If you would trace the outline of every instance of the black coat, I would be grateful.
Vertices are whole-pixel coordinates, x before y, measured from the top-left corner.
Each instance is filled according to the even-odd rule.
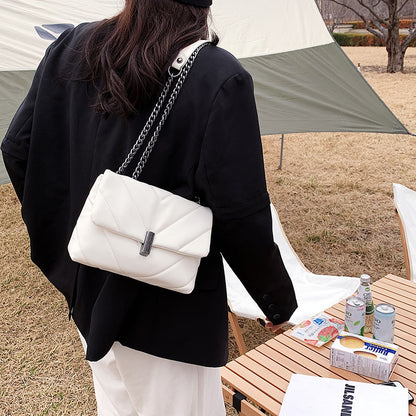
[[[220,48],[210,45],[201,51],[185,83],[140,179],[189,199],[200,198],[201,202],[213,210],[214,221],[210,254],[201,261],[194,291],[187,296],[141,283],[131,279],[74,263],[69,258],[67,246],[72,230],[93,182],[107,168],[116,170],[127,154],[148,117],[150,111],[143,111],[126,121],[114,116],[105,119],[94,111],[95,93],[90,83],[80,80],[78,53],[91,28],[91,24],[85,24],[63,34],[48,50],[37,71],[29,93],[14,117],[1,147],[6,167],[22,205],[22,215],[31,238],[31,255],[34,262],[65,297],[73,314],[75,322],[88,343],[87,358],[94,361],[102,358],[116,340],[129,347],[165,358],[207,366],[221,366],[227,361],[227,301],[221,253],[267,316],[276,324],[289,319],[297,305],[292,285],[272,236],[271,218],[265,180],[261,142],[251,78],[234,57]]]

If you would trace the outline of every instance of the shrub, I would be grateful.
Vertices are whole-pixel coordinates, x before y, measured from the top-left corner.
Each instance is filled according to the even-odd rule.
[[[351,24],[353,25],[353,29],[365,29],[365,23],[362,21],[353,21],[351,22],[347,22],[347,24]]]
[[[351,24],[353,25],[353,29],[366,29],[365,23],[361,20],[362,21],[358,21],[344,22],[347,24]],[[399,21],[399,28],[402,29],[408,29],[410,26],[412,22],[412,20],[410,19],[403,19]]]
[[[371,34],[367,34],[345,33],[333,33],[334,38],[340,46],[383,46],[382,41],[377,37]]]
[[[384,45],[381,39],[371,34],[343,33],[333,33],[334,38],[337,43],[341,46],[382,46]],[[416,39],[409,45],[412,47],[416,47]],[[400,35],[401,42],[405,38],[409,35]]]
[[[410,26],[412,22],[412,20],[410,19],[402,19],[404,20],[400,20],[399,25],[400,29],[408,29]]]

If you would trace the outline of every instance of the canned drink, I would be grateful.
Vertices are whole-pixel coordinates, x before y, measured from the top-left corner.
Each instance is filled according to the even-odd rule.
[[[366,309],[366,305],[365,301],[360,298],[354,297],[350,297],[346,300],[345,313],[345,330],[350,333],[360,335],[364,335],[364,330]]]
[[[394,306],[386,303],[381,303],[376,306],[374,313],[374,317],[373,338],[384,342],[393,343],[394,339],[394,335],[395,317],[396,314]]]

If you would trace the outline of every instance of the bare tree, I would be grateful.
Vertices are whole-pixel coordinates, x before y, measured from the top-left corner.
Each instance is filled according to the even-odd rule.
[[[403,12],[409,10],[409,6],[413,3],[413,14],[414,16],[415,0],[327,0],[328,3],[334,3],[343,7],[351,11],[364,22],[367,30],[382,40],[388,53],[388,57],[387,72],[403,72],[405,51],[416,37],[416,26],[412,24],[410,28],[408,37],[401,42],[399,34],[399,18],[403,16]]]
[[[329,2],[321,4],[321,13],[325,21],[330,32],[333,33],[337,25],[343,22],[346,15],[347,9],[335,3]]]

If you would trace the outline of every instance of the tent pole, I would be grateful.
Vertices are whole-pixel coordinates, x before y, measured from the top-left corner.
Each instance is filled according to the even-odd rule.
[[[409,133],[410,135],[416,137],[416,134],[412,133]]]
[[[282,132],[281,139],[281,146],[280,161],[279,170],[282,170],[283,154],[284,139],[284,135]]]

